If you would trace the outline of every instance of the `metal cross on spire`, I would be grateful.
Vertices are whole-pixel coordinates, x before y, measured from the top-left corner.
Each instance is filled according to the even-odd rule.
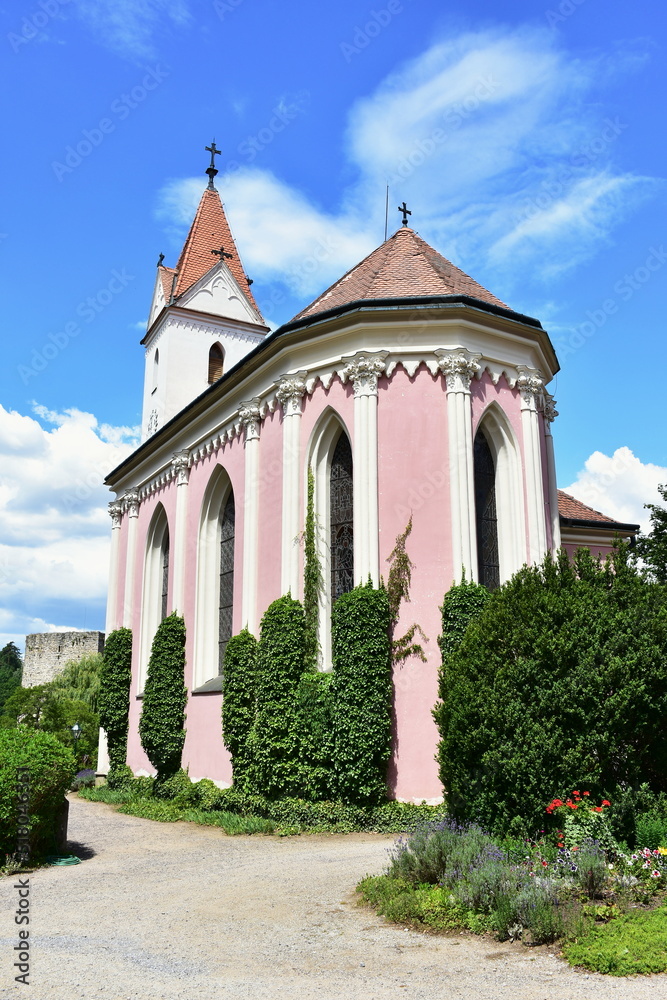
[[[211,162],[206,171],[209,177],[208,188],[210,189],[214,189],[214,177],[217,175],[218,171],[215,166],[214,156],[220,154],[221,150],[217,149],[215,141],[214,139],[211,145],[204,148],[211,153]]]
[[[413,214],[409,209],[408,211],[407,206],[405,200],[402,205],[398,207],[398,211],[402,212],[403,216],[402,225],[407,227],[408,223],[407,216]]]
[[[226,252],[223,246],[221,246],[220,249],[212,249],[211,252],[213,254],[219,256],[220,260],[224,262],[224,259],[231,259],[233,256],[233,254]]]

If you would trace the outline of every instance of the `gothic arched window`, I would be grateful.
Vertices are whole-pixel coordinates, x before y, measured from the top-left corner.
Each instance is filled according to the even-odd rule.
[[[354,584],[353,511],[353,463],[350,442],[345,432],[341,432],[332,457],[330,477],[330,535],[331,557],[331,597],[332,603],[341,595],[353,589]]]
[[[476,523],[478,562],[478,581],[491,591],[500,585],[500,567],[498,537],[496,496],[496,470],[493,456],[486,437],[480,428],[475,438],[474,449],[474,472]]]
[[[160,621],[167,617],[168,599],[169,558],[169,533],[167,527],[163,537],[161,548],[161,608]]]
[[[224,351],[219,343],[215,343],[210,347],[208,362],[208,383],[212,384],[222,377],[224,366]]]
[[[234,494],[230,492],[221,517],[220,526],[220,566],[219,589],[219,613],[218,617],[219,627],[219,674],[222,674],[225,651],[228,641],[232,635],[233,610],[234,572],[235,512]]]

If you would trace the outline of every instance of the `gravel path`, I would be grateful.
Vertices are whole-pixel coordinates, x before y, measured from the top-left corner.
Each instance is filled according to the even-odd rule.
[[[370,910],[356,905],[353,886],[365,873],[380,873],[393,838],[374,835],[278,837],[226,837],[217,829],[185,824],[162,824],[118,814],[108,805],[72,800],[69,833],[89,857],[77,867],[42,869],[31,875],[31,970],[29,986],[13,983],[13,915],[18,897],[11,878],[1,879],[2,917],[0,924],[0,997],[33,1000],[228,1000],[387,1000],[408,996],[413,1000],[594,1000],[611,997],[626,1000],[667,1000],[667,976],[618,979],[575,972],[548,950],[461,936],[441,938],[387,925]]]

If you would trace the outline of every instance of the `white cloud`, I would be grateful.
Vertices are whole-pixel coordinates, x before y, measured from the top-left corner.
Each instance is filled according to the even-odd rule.
[[[36,613],[45,603],[74,602],[88,603],[103,600],[106,590],[110,523],[105,507],[111,496],[103,483],[104,476],[137,445],[137,428],[101,426],[93,415],[73,409],[56,413],[34,403],[36,418],[0,408],[0,625],[5,634],[20,634],[24,626],[40,632],[58,628],[45,622],[38,629]]]
[[[180,27],[188,23],[190,14],[187,0],[91,0],[74,0],[74,6],[79,16],[101,43],[122,55],[137,59],[155,58],[154,37],[160,30],[164,30],[165,21]]]
[[[448,257],[504,296],[524,277],[528,265],[537,277],[552,278],[595,253],[627,211],[654,191],[657,181],[624,173],[614,166],[614,145],[631,135],[627,121],[606,117],[599,100],[590,101],[592,88],[614,82],[641,62],[571,56],[547,30],[499,28],[447,37],[399,68],[350,108],[343,146],[352,180],[341,193],[339,208],[326,211],[293,186],[255,166],[218,179],[243,256],[254,278],[266,281],[280,280],[303,297],[319,293],[378,244],[383,230],[385,183],[390,183],[390,232],[398,227],[397,203],[406,198],[413,213],[410,223]],[[162,194],[160,212],[181,240],[203,190],[201,179],[172,182]],[[310,262],[315,249],[325,260]]]
[[[639,523],[644,533],[650,529],[649,513],[643,506],[647,503],[664,504],[657,490],[658,485],[667,483],[667,468],[650,463],[644,463],[627,447],[620,447],[610,457],[597,450],[587,459],[583,470],[578,473],[576,481],[563,489],[568,493],[595,509],[624,523]]]

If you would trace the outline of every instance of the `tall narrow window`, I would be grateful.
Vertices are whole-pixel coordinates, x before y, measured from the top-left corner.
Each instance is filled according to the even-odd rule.
[[[494,459],[486,437],[481,429],[477,432],[474,447],[474,469],[477,541],[478,557],[478,581],[491,591],[500,585],[500,568],[497,521],[496,492],[496,473]]]
[[[354,583],[353,512],[353,466],[351,446],[346,434],[341,432],[332,457],[330,480],[331,583],[331,597],[332,603],[341,595],[353,589]]]
[[[230,493],[225,505],[220,524],[220,568],[219,591],[219,645],[218,674],[222,674],[225,651],[228,641],[232,635],[233,619],[234,561],[235,525],[235,506],[233,493]]]
[[[152,394],[156,391],[158,383],[159,363],[159,349],[156,349],[153,360],[153,381]]]
[[[168,530],[165,530],[161,548],[161,612],[160,619],[167,617],[168,601],[169,558],[169,535]]]
[[[208,383],[212,384],[223,376],[224,361],[224,353],[220,343],[216,343],[211,346],[209,353],[208,366]]]

